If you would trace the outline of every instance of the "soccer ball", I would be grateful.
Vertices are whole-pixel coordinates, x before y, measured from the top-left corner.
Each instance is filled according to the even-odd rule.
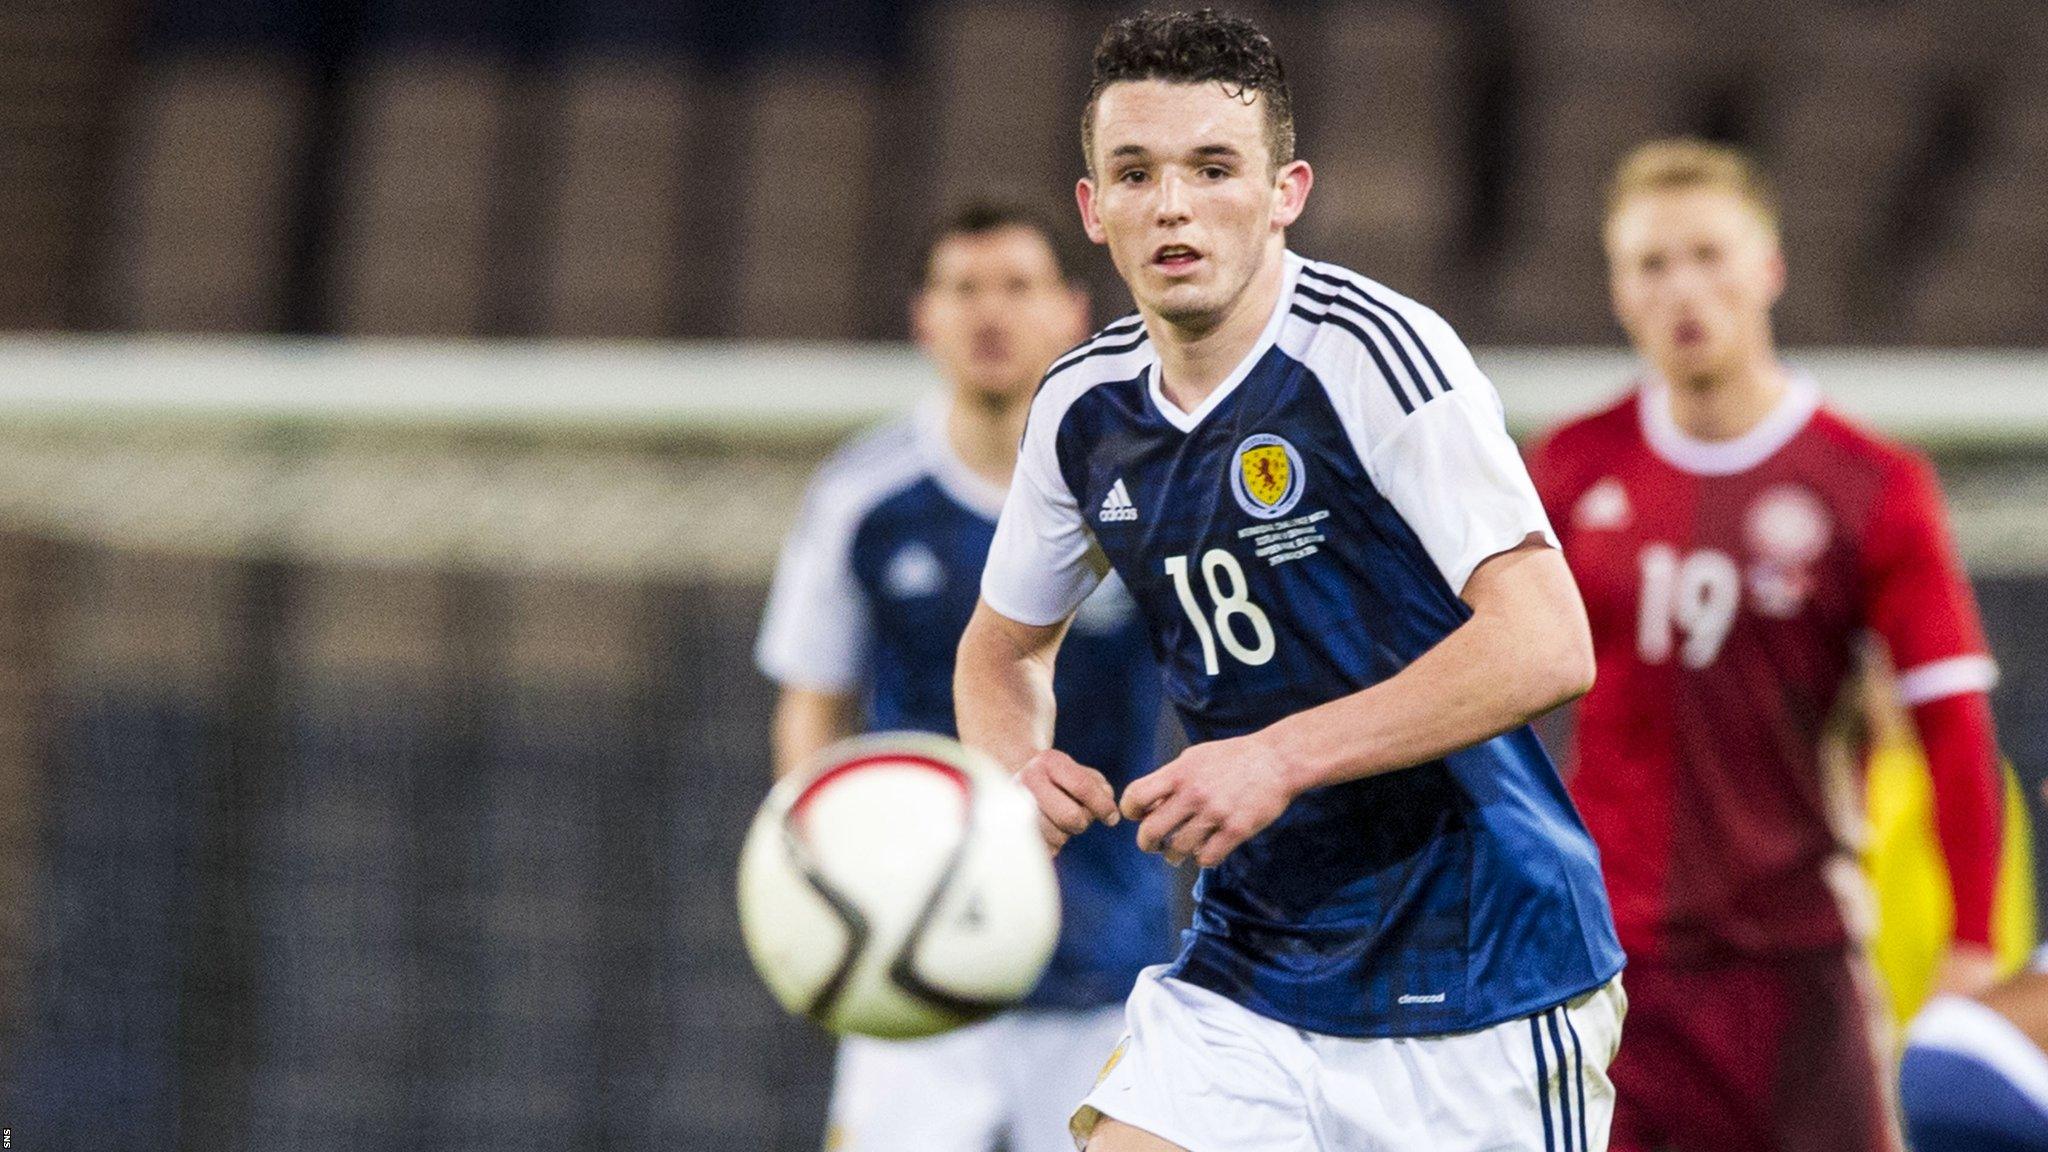
[[[896,1038],[929,1035],[992,1015],[1012,1005],[1034,987],[1054,948],[1060,921],[1058,887],[1031,797],[988,758],[940,736],[896,733],[863,737],[836,744],[771,791],[752,824],[739,863],[739,907],[742,930],[755,968],[783,1006],[836,1032]]]

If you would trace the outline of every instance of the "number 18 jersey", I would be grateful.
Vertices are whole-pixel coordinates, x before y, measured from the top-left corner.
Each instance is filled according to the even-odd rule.
[[[1185,413],[1166,399],[1142,323],[1117,322],[1053,366],[1033,408],[1017,473],[983,577],[982,596],[994,611],[1027,624],[1049,624],[1069,614],[1094,584],[1098,549],[1138,601],[1178,712],[1196,742],[1237,736],[1392,677],[1470,617],[1458,591],[1482,560],[1551,532],[1504,425],[1498,397],[1449,327],[1431,311],[1349,271],[1288,256],[1282,295],[1256,347],[1198,409]],[[1196,918],[1172,974],[1307,1031],[1350,1036],[1420,1036],[1478,1029],[1539,1011],[1603,984],[1622,966],[1592,844],[1536,737],[1525,727],[1426,764],[1310,792],[1198,882]]]

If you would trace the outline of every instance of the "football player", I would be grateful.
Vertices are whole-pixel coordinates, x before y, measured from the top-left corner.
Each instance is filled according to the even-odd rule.
[[[942,222],[930,244],[912,314],[915,335],[947,386],[913,415],[843,448],[818,473],[782,555],[758,642],[757,663],[782,687],[772,732],[777,773],[793,771],[827,744],[862,729],[954,733],[951,691],[955,647],[970,615],[1035,385],[1053,356],[1087,329],[1087,301],[1059,254],[1051,226],[1016,205],[969,203]],[[839,1048],[828,1144],[845,1152],[898,1152],[905,1150],[1053,1152],[1067,1148],[1066,1115],[1121,1029],[1119,1006],[1138,972],[1170,946],[1168,872],[1124,827],[1082,837],[1057,860],[1064,914],[1062,934],[1048,972],[1023,1006],[994,1020],[934,1038],[910,1041],[847,1038]],[[1156,766],[1160,680],[1129,597],[1109,583],[1082,607],[1056,681],[1063,708],[1061,733],[1125,782]]]
[[[1097,48],[1082,134],[1087,174],[1076,191],[1087,233],[1106,247],[1139,308],[1054,364],[1040,389],[959,663],[956,692],[963,737],[1022,772],[1054,846],[1104,823],[1138,823],[1140,845],[1201,863],[1195,924],[1178,959],[1141,977],[1126,1009],[1129,1034],[1075,1117],[1076,1136],[1095,1152],[1298,1152],[1303,1149],[1599,1149],[1613,1098],[1603,1071],[1620,1039],[1622,966],[1591,843],[1528,720],[1585,690],[1593,668],[1583,609],[1490,385],[1449,325],[1431,310],[1353,271],[1289,253],[1285,232],[1305,208],[1313,174],[1294,152],[1289,92],[1273,45],[1249,21],[1207,12],[1143,14],[1114,22]],[[1050,671],[1068,624],[1108,568],[1137,598],[1192,747],[1122,791],[1062,737]]]
[[[1615,1065],[1615,1149],[1877,1150],[1897,1148],[1879,1001],[1858,947],[1868,903],[1850,834],[1861,810],[1852,771],[1835,771],[1821,754],[1831,719],[1850,706],[1860,638],[1873,632],[1886,644],[1931,770],[1939,836],[1954,889],[1955,933],[1943,979],[1952,990],[1980,991],[1994,970],[1988,939],[2000,826],[1989,690],[1995,677],[1970,589],[1947,535],[1939,486],[1927,461],[1829,411],[1815,380],[1778,359],[1769,315],[1786,279],[1771,193],[1759,168],[1738,151],[1693,140],[1650,143],[1622,161],[1612,186],[1605,232],[1614,308],[1646,371],[1618,404],[1555,431],[1535,454],[1533,470],[1589,608],[1598,660],[1598,680],[1579,710],[1572,793],[1597,842],[1629,966],[1630,1042]]]

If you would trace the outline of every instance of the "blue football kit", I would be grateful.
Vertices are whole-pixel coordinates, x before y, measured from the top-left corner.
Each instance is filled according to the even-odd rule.
[[[762,670],[784,686],[864,695],[869,731],[910,730],[956,736],[952,695],[955,650],[976,605],[979,581],[1005,493],[960,463],[945,438],[943,404],[928,403],[909,419],[884,427],[841,449],[817,474],[781,558],[755,655]],[[1063,908],[1063,930],[1048,970],[1023,1006],[1030,1008],[1081,1009],[1121,1003],[1138,973],[1170,952],[1170,870],[1161,858],[1138,850],[1133,826],[1090,828],[1055,857]],[[1107,582],[1081,605],[1055,672],[1059,746],[1104,771],[1118,788],[1157,767],[1161,684],[1135,605],[1119,585]]]
[[[1914,1152],[2048,1152],[2048,1054],[2006,1017],[1980,1002],[1945,994],[1932,1000],[1910,1026],[1902,1065],[1900,1101]],[[2048,973],[2048,947],[2035,956],[2034,971]]]
[[[1479,563],[1532,539],[1556,542],[1506,427],[1498,396],[1449,326],[1433,312],[1352,272],[1287,254],[1283,293],[1256,347],[1195,411],[1181,411],[1161,390],[1158,359],[1138,318],[1117,322],[1052,366],[1037,398],[981,587],[993,610],[1032,626],[1059,622],[1081,605],[1107,571],[1130,591],[1166,676],[1166,691],[1194,742],[1234,737],[1391,678],[1471,617],[1458,593]],[[1339,1037],[1418,1037],[1473,1031],[1536,1014],[1605,986],[1623,967],[1594,847],[1537,737],[1525,726],[1428,763],[1302,794],[1278,820],[1199,878],[1194,925],[1168,975],[1293,1028]]]

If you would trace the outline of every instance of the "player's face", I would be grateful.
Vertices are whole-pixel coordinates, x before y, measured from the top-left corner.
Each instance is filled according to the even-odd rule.
[[[1088,320],[1085,295],[1065,281],[1050,243],[1034,228],[1019,226],[945,237],[932,253],[925,284],[913,306],[913,326],[917,340],[946,379],[967,392],[994,401],[1029,399],[1041,376],[1058,354],[1085,338]]]
[[[1668,376],[1711,377],[1733,370],[1746,360],[1770,352],[1770,312],[1783,290],[1785,271],[1777,240],[1757,212],[1733,191],[1702,188],[1639,193],[1624,201],[1607,226],[1607,242],[1613,303],[1617,316],[1636,347]]]
[[[1113,84],[1100,94],[1095,110],[1092,172],[1076,189],[1087,235],[1109,248],[1112,260],[1141,307],[1174,323],[1202,325],[1225,316],[1258,271],[1281,256],[1285,228],[1300,215],[1312,179],[1307,164],[1298,160],[1274,171],[1266,135],[1263,96],[1247,101],[1215,83],[1185,84],[1148,80]]]

